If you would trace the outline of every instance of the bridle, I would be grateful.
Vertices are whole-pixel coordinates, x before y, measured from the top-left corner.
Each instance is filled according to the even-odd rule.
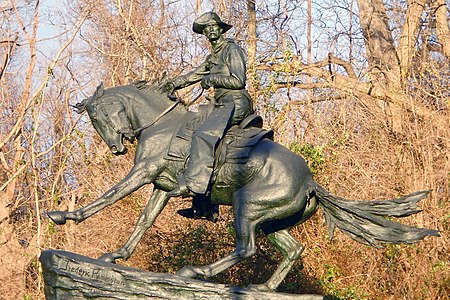
[[[131,123],[126,114],[125,111],[120,111],[118,116],[121,123],[117,124],[113,122],[109,114],[107,109],[105,109],[105,105],[113,105],[119,102],[125,108],[123,101],[118,97],[113,97],[116,99],[109,101],[101,100],[97,97],[98,102],[93,105],[94,111],[92,117],[94,120],[97,119],[97,112],[100,111],[104,115],[107,125],[111,127],[118,135],[123,135],[132,142],[136,136],[132,128]],[[127,125],[121,126],[124,122]],[[124,118],[127,121],[123,122]],[[118,128],[117,126],[118,125],[122,127]]]
[[[104,106],[109,104],[111,105],[115,103],[115,102],[108,103],[100,100],[99,103],[94,103],[94,111],[93,118],[96,119],[96,111],[100,110],[103,114],[105,116],[106,122],[117,134],[123,134],[127,139],[132,140],[141,133],[140,132],[152,126],[162,118],[174,109],[178,104],[183,103],[182,99],[178,97],[172,93],[168,95],[168,99],[174,100],[174,103],[167,108],[152,121],[138,128],[133,130],[131,123],[125,113],[124,115],[128,125],[121,128],[117,128],[117,127],[111,119],[107,111]],[[78,111],[78,113],[82,113],[85,109],[86,100],[74,106]],[[194,100],[184,105],[187,108],[197,101],[203,93],[204,89],[202,88],[201,92],[196,96]],[[103,89],[96,97],[99,100],[103,93]],[[119,98],[115,101],[118,101],[125,107],[123,100]]]

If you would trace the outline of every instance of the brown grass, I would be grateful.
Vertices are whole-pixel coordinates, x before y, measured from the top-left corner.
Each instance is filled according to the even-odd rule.
[[[418,190],[432,189],[431,195],[419,204],[424,211],[401,221],[407,224],[441,230],[441,238],[427,238],[416,245],[390,245],[383,249],[375,249],[361,245],[337,231],[334,239],[330,242],[320,212],[307,222],[291,230],[296,238],[307,247],[302,257],[280,287],[280,291],[294,293],[318,293],[345,299],[447,299],[450,293],[449,228],[450,221],[449,188],[449,133],[445,123],[449,116],[442,113],[443,120],[437,121],[432,119],[406,123],[403,136],[392,135],[378,119],[354,102],[344,101],[330,109],[314,111],[316,121],[302,137],[294,141],[301,145],[310,144],[325,157],[325,161],[317,171],[316,180],[335,194],[351,199],[383,199],[392,198]],[[102,253],[116,250],[127,240],[139,215],[152,192],[148,186],[78,225],[71,223],[57,228],[44,219],[41,237],[41,249],[36,248],[35,221],[32,214],[15,222],[11,234],[11,242],[2,245],[0,299],[43,299],[43,283],[37,260],[39,250],[47,248],[68,250],[92,257],[99,257]],[[154,225],[146,234],[132,257],[122,264],[154,272],[174,272],[186,264],[207,264],[234,250],[232,215],[228,207],[221,207],[220,221],[215,224],[209,222],[187,220],[176,214],[176,210],[190,205],[188,200],[172,199]],[[122,158],[113,158],[99,140],[97,152],[103,154],[90,157],[91,162],[79,168],[80,189],[62,198],[59,204],[52,203],[47,209],[73,209],[89,203],[123,177],[131,166],[133,152]],[[240,285],[262,282],[269,278],[280,259],[280,254],[260,235],[258,241],[258,255],[211,279],[216,282]],[[284,128],[289,128],[291,119],[283,123]],[[19,245],[19,240],[26,240],[27,244]]]

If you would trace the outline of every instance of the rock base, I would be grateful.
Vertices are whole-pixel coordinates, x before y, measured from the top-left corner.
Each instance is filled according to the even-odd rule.
[[[318,300],[324,297],[317,295],[297,295],[281,293],[258,292],[239,287],[207,282],[183,277],[171,274],[156,273],[144,271],[101,261],[66,251],[54,250],[47,250],[42,252],[40,260],[42,264],[45,284],[45,293],[47,300],[60,299],[168,299],[197,299],[220,300],[231,299],[248,300],[253,299],[257,300],[274,299],[286,300],[290,299],[303,300]]]

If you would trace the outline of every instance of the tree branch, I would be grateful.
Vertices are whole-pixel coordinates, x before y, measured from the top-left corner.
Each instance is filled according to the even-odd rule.
[[[286,70],[286,65],[282,63],[272,63],[258,66],[258,70],[262,70],[279,73],[289,73],[290,76],[294,75],[306,75],[321,81],[313,83],[305,83],[297,81],[289,82],[279,82],[275,83],[275,88],[286,88],[293,85],[297,88],[311,89],[318,88],[329,88],[337,90],[344,95],[353,96],[362,101],[365,106],[375,111],[383,110],[384,105],[378,101],[391,104],[391,109],[407,108],[414,106],[415,113],[419,116],[429,116],[435,113],[433,111],[422,106],[414,105],[408,97],[400,91],[392,90],[388,88],[381,82],[376,81],[372,82],[365,82],[357,78],[353,78],[347,75],[337,74],[330,75],[329,71],[324,68],[329,65],[326,60],[310,64],[304,64],[298,57],[294,57]],[[392,118],[400,118],[397,110]],[[341,66],[346,61],[338,61]]]
[[[7,51],[5,51],[3,62],[0,68],[0,80],[2,79],[7,66],[10,60],[14,47],[15,46],[21,46],[15,42],[17,41],[9,40],[2,40],[4,41],[0,41],[0,43],[8,43],[7,47]]]
[[[19,132],[21,127],[22,127],[26,112],[31,106],[33,99],[35,99],[47,85],[49,79],[52,73],[53,72],[47,72],[46,76],[41,84],[34,94],[30,98],[29,91],[25,92],[22,99],[24,100],[19,108],[18,118],[13,128],[9,133],[0,143],[0,152],[3,148],[16,133]],[[67,47],[71,44],[87,17],[89,13],[87,10],[82,16],[78,22],[71,37],[66,42],[61,48],[48,68],[49,70],[53,70],[55,66],[58,62],[60,57]],[[31,65],[28,72],[32,72],[33,67]],[[31,78],[31,73],[29,75]],[[31,85],[31,81],[29,84]]]
[[[328,59],[318,62],[310,64],[304,64],[298,57],[294,57],[289,65],[289,72],[292,74],[302,74],[323,80],[321,87],[335,88],[350,95],[362,96],[366,97],[368,96],[381,99],[386,98],[386,94],[385,90],[374,86],[370,83],[364,82],[355,77],[354,72],[348,71],[352,76],[337,74],[330,75],[329,71],[323,68],[329,65]],[[286,73],[286,66],[279,64],[273,63],[269,65],[262,65],[258,66],[259,70],[273,71],[279,73]],[[332,57],[332,60],[340,65],[346,65],[345,61]],[[315,88],[314,86],[308,85],[304,86],[308,88]],[[349,66],[348,62],[347,69]]]

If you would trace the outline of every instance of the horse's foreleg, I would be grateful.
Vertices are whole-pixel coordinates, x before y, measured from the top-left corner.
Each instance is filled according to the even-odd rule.
[[[113,204],[119,200],[135,191],[144,185],[152,182],[156,176],[157,167],[153,165],[149,165],[144,163],[141,163],[134,166],[125,178],[92,203],[86,206],[72,212],[58,211],[54,211],[48,212],[48,215],[56,224],[61,225],[67,222],[65,220],[73,220],[78,223],[86,219],[106,207]]]
[[[104,260],[110,262],[115,262],[116,259],[127,259],[131,256],[141,239],[144,234],[153,223],[162,210],[165,206],[169,198],[163,190],[155,189],[143,212],[142,213],[137,222],[133,232],[124,246],[112,253],[106,253],[102,255],[99,259]]]

